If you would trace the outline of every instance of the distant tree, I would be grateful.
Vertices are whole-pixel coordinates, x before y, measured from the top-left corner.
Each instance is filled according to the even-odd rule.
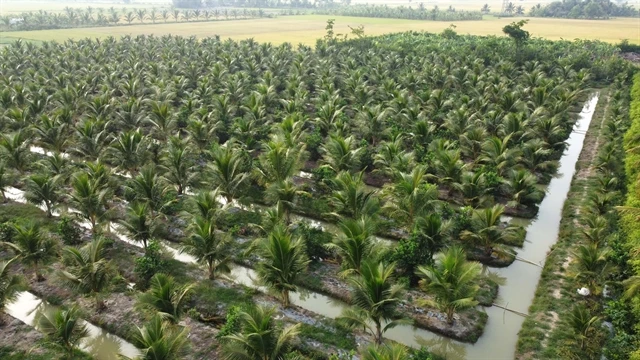
[[[488,14],[490,12],[490,8],[488,4],[484,4],[481,9],[481,13],[482,12],[486,14]]]
[[[156,312],[164,319],[166,319],[173,323],[177,323],[184,314],[187,298],[193,289],[194,284],[181,286],[177,283],[173,277],[160,273],[155,275],[151,278],[149,290],[139,296],[137,306],[146,309]]]

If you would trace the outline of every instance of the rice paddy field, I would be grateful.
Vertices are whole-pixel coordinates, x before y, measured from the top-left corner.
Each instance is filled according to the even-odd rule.
[[[457,32],[461,34],[490,35],[502,35],[502,27],[519,18],[498,18],[490,17],[481,21],[437,22],[394,19],[386,19],[316,15],[303,15],[270,19],[262,19],[177,23],[142,24],[136,25],[35,31],[7,32],[0,34],[0,43],[7,43],[20,38],[35,42],[55,40],[78,39],[87,37],[104,38],[109,36],[138,35],[142,34],[195,36],[201,38],[219,35],[223,38],[229,38],[237,40],[251,38],[260,42],[304,44],[313,45],[318,38],[324,36],[326,21],[330,18],[336,18],[336,33],[349,33],[349,26],[364,25],[365,35],[372,35],[411,30],[420,31],[439,32],[453,24]],[[535,36],[554,40],[565,39],[596,39],[614,43],[627,38],[631,43],[640,43],[640,19],[622,18],[605,21],[591,20],[577,20],[532,18],[525,28]]]

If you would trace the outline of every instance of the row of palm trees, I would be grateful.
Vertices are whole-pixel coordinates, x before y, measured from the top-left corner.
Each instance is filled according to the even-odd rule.
[[[86,10],[67,7],[64,12],[50,12],[43,10],[36,12],[28,12],[17,15],[6,15],[1,17],[0,25],[5,30],[37,30],[59,28],[67,28],[97,26],[120,25],[138,23],[156,23],[202,21],[256,18],[261,18],[271,16],[262,9],[239,9],[235,8],[207,9],[179,9],[169,8],[159,9],[153,8],[149,9],[145,8],[135,9],[125,8],[119,10],[112,7],[108,9],[88,7]],[[23,19],[18,23],[12,24],[11,19]]]
[[[563,349],[574,356],[589,358],[601,356],[604,337],[599,335],[603,318],[602,304],[611,296],[629,299],[634,293],[633,281],[628,280],[621,284],[628,290],[615,293],[619,285],[615,280],[621,270],[618,266],[626,266],[616,259],[613,248],[619,219],[614,206],[620,201],[620,192],[624,184],[618,180],[623,171],[624,151],[620,144],[616,144],[614,139],[618,139],[623,136],[627,129],[627,115],[628,97],[624,93],[625,87],[617,82],[611,88],[609,111],[607,112],[600,140],[602,145],[592,166],[595,171],[593,184],[580,211],[580,239],[571,254],[572,262],[569,268],[570,277],[578,287],[584,286],[588,291],[588,296],[574,305],[571,313],[566,315],[569,327],[568,332],[573,334],[573,338],[565,344]]]
[[[461,54],[471,40],[462,38],[457,45],[436,37],[413,38],[426,46],[442,47],[441,54],[425,51],[418,56],[380,47],[362,48],[329,42],[321,43],[315,52],[308,48],[204,39],[139,37],[135,39],[46,43],[41,48],[19,42],[1,51],[4,89],[0,91],[2,137],[0,155],[5,163],[2,189],[18,184],[26,190],[29,201],[43,205],[51,217],[58,206],[75,209],[96,235],[111,229],[110,222],[116,220],[144,247],[156,236],[155,228],[174,218],[178,207],[190,211],[184,249],[205,265],[210,279],[227,270],[233,243],[217,232],[220,196],[229,204],[257,188],[264,201],[273,206],[263,217],[261,236],[250,250],[260,259],[257,268],[261,281],[275,290],[285,306],[309,260],[304,244],[290,231],[291,215],[309,193],[332,204],[325,215],[340,223],[341,232],[328,247],[336,253],[353,288],[354,307],[342,320],[351,327],[374,323],[370,331],[377,342],[381,342],[386,320],[395,325],[402,287],[396,285],[394,263],[378,259],[373,237],[380,222],[387,216],[399,227],[438,242],[433,254],[452,242],[435,212],[445,207],[438,200],[438,185],[450,198],[481,207],[461,237],[492,252],[496,239],[508,233],[498,227],[501,206],[491,207],[501,195],[523,204],[535,204],[535,185],[552,168],[540,166],[561,151],[571,125],[569,110],[589,81],[588,71],[566,59],[551,64],[557,46],[540,43],[540,63],[528,62],[519,67],[512,59],[497,59],[495,50],[511,44],[492,39],[474,40],[478,56],[489,56],[485,61]],[[455,312],[473,305],[477,265],[464,262],[464,252],[451,246],[434,262],[417,263],[424,287],[452,321]],[[83,269],[109,269],[84,265],[100,260],[88,249],[68,252],[65,269],[71,281]],[[300,186],[297,177],[307,158],[320,163],[318,172],[330,174],[327,180],[317,174],[314,186],[329,186],[324,193]],[[156,275],[149,293],[179,299],[187,288],[176,289],[168,278]],[[29,255],[31,249],[43,249],[46,235],[41,240],[19,252],[19,237],[7,244],[38,273],[43,260]],[[364,185],[364,178],[376,170],[388,178],[381,197]],[[53,153],[36,161],[30,146],[35,145]],[[177,317],[175,301],[161,302],[172,306],[157,311]],[[28,225],[16,224],[16,232],[39,233]],[[399,34],[395,41],[400,44],[412,36]],[[82,291],[98,294],[96,287],[82,287]],[[582,51],[565,44],[564,52]],[[62,56],[69,58],[65,63],[54,60]],[[491,47],[490,56],[481,51]],[[376,294],[367,289],[384,289]]]

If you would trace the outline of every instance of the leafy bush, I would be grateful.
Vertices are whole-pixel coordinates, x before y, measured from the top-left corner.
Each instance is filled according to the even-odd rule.
[[[81,231],[75,225],[72,219],[68,217],[64,216],[59,221],[57,229],[57,233],[61,238],[65,245],[78,245],[81,241]]]
[[[216,335],[216,339],[221,339],[225,336],[230,335],[236,333],[240,331],[241,320],[240,316],[241,308],[238,306],[231,306],[228,310],[226,316],[226,322],[221,328],[218,334]]]
[[[324,246],[332,241],[332,235],[329,233],[317,228],[310,226],[310,224],[306,222],[300,222],[295,231],[295,235],[300,236],[304,241],[307,257],[313,261],[317,261],[322,258],[323,259],[329,258],[333,255]]]
[[[166,263],[162,255],[162,248],[159,242],[151,240],[148,245],[144,256],[137,258],[134,271],[138,280],[138,286],[143,289],[146,289],[150,280],[155,274],[163,271],[166,266]]]

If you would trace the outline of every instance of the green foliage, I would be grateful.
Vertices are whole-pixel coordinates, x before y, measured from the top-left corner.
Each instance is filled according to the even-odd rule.
[[[57,233],[60,237],[65,245],[78,245],[81,241],[81,232],[72,219],[66,216],[62,216],[58,222]]]
[[[162,247],[160,243],[156,241],[150,241],[145,251],[145,255],[136,259],[135,268],[134,272],[136,274],[138,286],[144,289],[148,286],[148,282],[155,274],[163,271],[166,267],[166,262],[163,258]]]
[[[236,333],[240,331],[241,319],[240,315],[241,309],[239,306],[231,306],[227,311],[225,323],[220,329],[220,330],[216,336],[216,339],[221,339],[229,335]]]
[[[303,239],[305,251],[308,258],[312,261],[317,261],[321,259],[326,259],[332,256],[331,252],[327,249],[326,245],[330,243],[333,237],[331,233],[322,230],[312,226],[306,222],[299,222],[293,233],[293,234]]]
[[[585,0],[583,1],[573,0],[567,1],[556,1],[548,3],[543,6],[539,5],[533,7],[529,14],[530,16],[543,17],[568,18],[601,19],[607,19],[610,17],[634,17],[638,16],[638,10],[629,4],[625,3],[617,3],[608,1],[604,2],[596,0]]]

